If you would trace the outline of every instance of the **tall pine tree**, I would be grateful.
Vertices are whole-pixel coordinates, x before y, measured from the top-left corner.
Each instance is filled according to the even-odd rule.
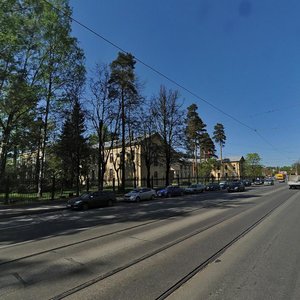
[[[65,178],[69,183],[72,187],[76,183],[76,194],[79,195],[80,187],[80,179],[82,175],[89,156],[89,150],[88,139],[84,135],[86,129],[84,124],[85,120],[84,115],[81,108],[80,102],[76,99],[75,101],[71,115],[68,117],[63,125],[62,131],[58,145],[58,149],[57,154],[61,158],[62,166]]]
[[[223,176],[223,165],[222,150],[225,144],[226,138],[226,137],[223,124],[219,123],[217,123],[214,127],[213,138],[218,145],[219,143],[220,148],[220,152],[221,170],[221,179]]]
[[[187,109],[187,116],[185,121],[186,125],[185,129],[186,145],[186,146],[189,151],[189,152],[193,153],[194,161],[194,175],[198,176],[198,166],[197,157],[201,155],[200,154],[200,152],[198,156],[198,149],[201,150],[200,144],[201,138],[206,131],[205,126],[206,128],[206,125],[199,116],[198,112],[197,111],[198,108],[196,104],[191,104]]]
[[[126,177],[125,170],[125,153],[126,127],[128,120],[128,112],[132,106],[136,105],[137,98],[137,94],[136,79],[134,70],[136,61],[135,61],[133,56],[129,53],[125,54],[120,52],[118,55],[117,59],[112,62],[110,66],[111,70],[110,78],[109,83],[110,87],[109,96],[112,100],[119,100],[119,109],[121,117],[121,134],[122,148],[120,160],[121,174],[121,189],[125,191],[125,181]]]

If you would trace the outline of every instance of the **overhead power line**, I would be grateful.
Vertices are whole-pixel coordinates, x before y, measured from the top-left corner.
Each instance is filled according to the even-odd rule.
[[[175,85],[181,89],[185,91],[194,97],[210,106],[217,111],[230,118],[236,122],[254,132],[266,143],[276,150],[278,150],[261,135],[256,128],[254,128],[241,121],[232,115],[226,112],[210,102],[184,86],[150,65],[146,63],[134,55],[133,55],[136,61],[143,65],[147,68],[151,70],[155,73],[164,78]],[[106,42],[123,53],[127,54],[128,52],[118,45],[97,32],[68,14],[48,1],[46,0],[42,0],[54,9],[62,13],[75,23],[76,23],[85,29]]]

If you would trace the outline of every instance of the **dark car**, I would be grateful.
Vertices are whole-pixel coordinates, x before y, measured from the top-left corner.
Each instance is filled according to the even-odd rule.
[[[250,180],[245,179],[241,181],[243,182],[245,186],[251,186],[252,184],[251,180]]]
[[[208,191],[213,191],[220,190],[220,185],[217,183],[208,183],[206,186],[205,190]]]
[[[158,191],[157,192],[157,196],[160,197],[165,197],[178,196],[182,196],[184,193],[184,189],[179,187],[180,186],[169,186],[165,188]]]
[[[226,189],[227,188],[229,184],[228,181],[220,181],[219,183],[220,189]]]
[[[245,191],[245,186],[243,182],[241,181],[235,181],[230,183],[227,189],[228,192],[238,192]]]
[[[272,179],[267,179],[264,181],[264,185],[274,185],[274,180]]]
[[[67,208],[76,209],[86,209],[105,206],[112,206],[115,204],[116,200],[115,194],[113,192],[105,191],[97,191],[95,192],[87,192],[76,198],[70,199],[67,203]]]

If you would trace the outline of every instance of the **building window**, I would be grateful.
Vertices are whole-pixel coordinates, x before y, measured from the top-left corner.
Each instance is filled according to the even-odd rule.
[[[228,170],[228,166],[226,164],[225,166],[225,170]]]
[[[156,170],[154,173],[154,178],[157,178],[158,176],[158,172]]]

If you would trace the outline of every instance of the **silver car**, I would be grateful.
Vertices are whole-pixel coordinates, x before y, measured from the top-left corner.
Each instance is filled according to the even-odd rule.
[[[124,200],[127,201],[134,202],[138,202],[142,200],[150,200],[155,198],[156,196],[156,191],[150,188],[137,188],[128,193],[124,195]]]
[[[205,189],[205,185],[201,184],[193,184],[188,187],[184,189],[185,193],[202,193]]]

